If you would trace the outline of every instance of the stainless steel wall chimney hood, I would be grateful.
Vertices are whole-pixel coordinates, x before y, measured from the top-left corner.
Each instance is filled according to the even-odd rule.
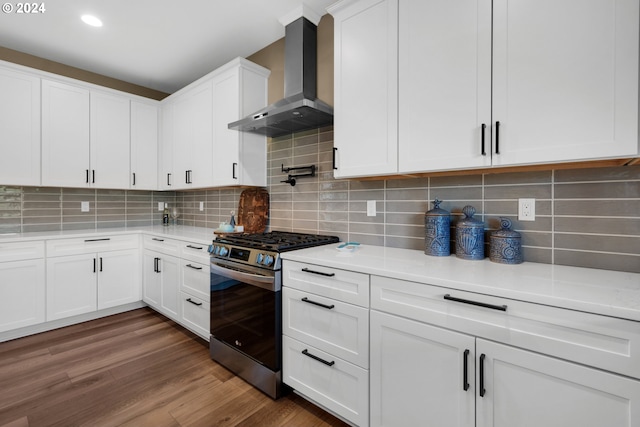
[[[270,137],[274,137],[333,124],[333,108],[317,98],[317,26],[303,15],[285,25],[285,44],[284,99],[268,106],[241,120],[228,124],[229,129],[262,134]],[[316,22],[320,21],[318,15]],[[305,14],[309,14],[308,9]]]

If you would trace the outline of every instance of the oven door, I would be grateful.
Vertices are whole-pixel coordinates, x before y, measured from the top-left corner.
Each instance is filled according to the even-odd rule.
[[[279,371],[281,362],[281,292],[280,273],[255,267],[247,266],[230,261],[211,259],[211,304],[210,319],[211,339],[220,341],[241,352],[273,371]]]

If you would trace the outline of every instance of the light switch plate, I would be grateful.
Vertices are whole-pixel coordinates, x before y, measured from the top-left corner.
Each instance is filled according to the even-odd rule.
[[[367,216],[373,217],[377,215],[376,206],[376,201],[374,200],[368,200],[367,203]]]
[[[81,212],[90,212],[90,202],[86,201],[82,201],[81,204]]]
[[[164,209],[164,202],[158,202],[158,211],[163,211]]]
[[[205,202],[201,201],[199,203],[199,211],[202,212],[204,211],[204,203]]]

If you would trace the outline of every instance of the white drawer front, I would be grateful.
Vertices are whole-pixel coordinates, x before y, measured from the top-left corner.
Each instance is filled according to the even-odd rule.
[[[640,322],[620,319],[531,303],[460,291],[429,285],[373,276],[371,290],[371,308],[378,310],[523,348],[634,377],[640,379]],[[496,307],[477,306],[466,302],[445,299],[445,294],[452,298],[476,302]],[[499,310],[501,306],[506,306],[506,311]]]
[[[190,242],[180,242],[181,257],[188,260],[204,264],[208,263],[210,258],[208,251],[208,245],[198,243]]]
[[[43,258],[45,254],[45,245],[43,241],[29,242],[22,242],[0,243],[0,262],[18,261],[22,260]]]
[[[139,235],[113,235],[115,236],[62,239],[50,240],[46,242],[47,257],[53,257],[101,252],[120,250],[135,249],[139,247]]]
[[[311,346],[306,345],[292,338],[283,336],[283,381],[294,389],[333,412],[359,426],[367,426],[369,415],[369,378],[368,371],[333,356]],[[316,359],[314,357],[321,359],[332,366]]]
[[[205,301],[180,291],[181,304],[182,306],[182,324],[208,341],[210,333],[210,310],[209,303]]]
[[[368,350],[369,344],[369,314],[367,309],[309,293],[290,288],[283,287],[283,334],[288,335],[339,357],[364,368],[368,368],[369,358]]]
[[[210,302],[210,274],[209,265],[202,264],[186,260],[182,260],[181,271],[181,291],[199,298],[207,302]]]
[[[286,260],[283,263],[283,285],[289,287],[350,303],[365,307],[369,307],[369,275],[355,272]]]
[[[143,238],[144,248],[156,251],[168,255],[179,256],[180,252],[180,248],[181,242],[175,240],[157,236],[152,236],[144,235]]]

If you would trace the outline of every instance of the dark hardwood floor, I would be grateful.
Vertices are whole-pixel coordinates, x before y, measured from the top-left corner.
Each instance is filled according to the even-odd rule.
[[[218,426],[347,426],[343,422],[292,393],[276,401],[271,399],[211,360],[208,355],[208,343],[150,309],[145,308],[7,342],[0,344],[0,427],[45,426],[133,426],[137,427]]]

